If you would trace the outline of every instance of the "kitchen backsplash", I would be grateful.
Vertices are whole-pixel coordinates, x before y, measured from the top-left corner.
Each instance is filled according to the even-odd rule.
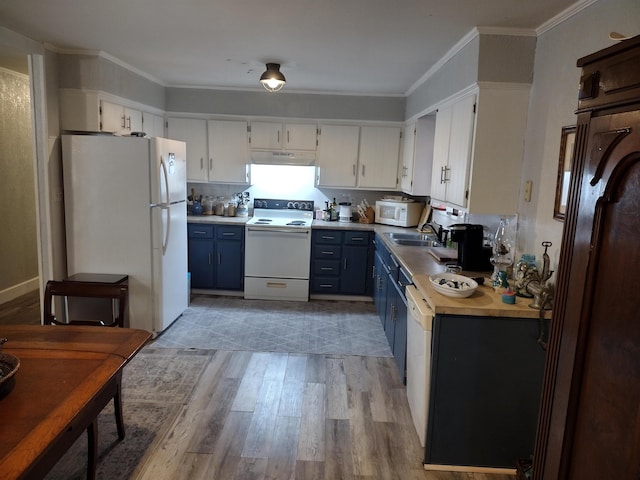
[[[223,196],[230,199],[234,193],[248,191],[252,200],[256,198],[277,198],[307,200],[313,200],[316,207],[324,207],[326,201],[332,201],[334,197],[338,203],[344,202],[358,204],[365,198],[372,206],[375,201],[380,199],[385,195],[407,195],[400,192],[351,190],[345,189],[315,188],[314,184],[315,167],[299,166],[264,165],[252,165],[252,185],[247,188],[237,185],[202,183],[188,183],[188,193],[194,188],[197,195]],[[423,197],[415,197],[414,200],[425,201]]]

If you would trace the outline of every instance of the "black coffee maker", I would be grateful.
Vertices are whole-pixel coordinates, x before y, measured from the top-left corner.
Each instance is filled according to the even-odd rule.
[[[479,272],[491,270],[492,266],[490,262],[490,258],[492,254],[492,250],[490,246],[484,246],[483,226],[476,224],[454,224],[449,227],[452,241],[457,243],[458,247],[458,258],[457,263],[466,271],[477,271]]]

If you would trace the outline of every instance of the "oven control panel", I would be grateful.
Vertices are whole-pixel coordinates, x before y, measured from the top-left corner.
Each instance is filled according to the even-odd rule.
[[[286,210],[296,210],[314,212],[314,202],[311,200],[295,200],[273,199],[260,199],[256,198],[254,201],[254,209]]]

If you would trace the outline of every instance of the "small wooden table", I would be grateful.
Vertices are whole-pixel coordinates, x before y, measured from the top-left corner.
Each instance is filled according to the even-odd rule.
[[[142,330],[83,326],[37,326],[9,325],[0,327],[0,337],[9,338],[2,351],[19,357],[21,364],[15,376],[12,390],[0,399],[0,477],[10,479],[36,479],[44,476],[94,420],[116,393],[123,368],[144,345],[150,337],[150,333]]]

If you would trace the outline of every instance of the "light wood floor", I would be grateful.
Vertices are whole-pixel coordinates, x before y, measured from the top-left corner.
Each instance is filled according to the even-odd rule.
[[[170,479],[261,479],[345,479],[508,480],[513,476],[446,472],[426,472],[421,464],[422,450],[410,416],[406,394],[392,358],[217,351],[211,358],[190,399],[173,425],[149,453],[136,478],[145,480]]]
[[[190,398],[175,421],[147,453],[134,478],[142,480],[219,479],[265,480],[296,479],[464,480],[512,480],[515,476],[452,472],[426,472],[421,465],[422,450],[410,416],[405,390],[392,358],[251,352],[231,352],[217,351],[210,359]],[[39,323],[38,296],[31,294],[0,306],[0,323]]]

